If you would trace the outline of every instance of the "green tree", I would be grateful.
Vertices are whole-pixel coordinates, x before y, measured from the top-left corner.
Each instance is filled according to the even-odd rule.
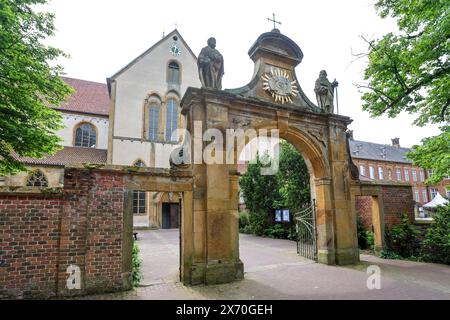
[[[450,65],[448,59],[450,52],[450,2],[446,0],[377,0],[375,7],[382,18],[391,17],[397,20],[399,32],[386,34],[380,40],[366,40],[369,46],[368,58],[369,63],[365,71],[366,84],[358,86],[363,90],[363,110],[367,111],[374,117],[386,114],[390,117],[395,117],[402,112],[418,115],[413,124],[420,126],[430,123],[435,124],[443,124],[442,133],[438,136],[429,138],[423,141],[423,147],[415,147],[408,156],[418,165],[429,164],[428,168],[438,173],[433,179],[435,183],[443,176],[439,173],[449,173],[448,159],[444,161],[434,161],[442,158],[442,154],[450,154],[450,142],[447,125],[450,121]]]
[[[281,196],[279,192],[279,183],[276,175],[261,175],[261,169],[268,166],[262,164],[268,161],[261,161],[258,155],[256,163],[249,163],[247,171],[240,179],[240,186],[244,199],[247,210],[253,214],[267,214],[272,211],[274,207],[274,203],[281,201]],[[263,157],[269,157],[266,153]]]
[[[424,168],[433,168],[433,174],[426,181],[432,184],[436,184],[446,177],[450,176],[450,126],[444,126],[442,129],[443,133],[435,137],[422,139],[422,146],[413,146],[412,152],[408,153],[408,157],[417,165]]]
[[[280,145],[281,149],[279,160],[279,170],[277,176],[280,195],[284,202],[282,206],[288,207],[291,211],[297,211],[305,204],[310,203],[310,178],[307,166],[301,154],[292,145],[285,141],[282,141]]]
[[[240,186],[249,215],[240,215],[241,231],[252,233],[259,235],[267,235],[275,237],[286,237],[288,233],[282,226],[269,227],[269,215],[274,209],[284,207],[288,208],[293,212],[299,209],[306,203],[310,203],[310,187],[309,183],[310,179],[307,167],[300,153],[291,145],[283,140],[280,145],[281,149],[279,159],[279,169],[277,173],[273,175],[261,175],[261,168],[269,166],[267,157],[269,157],[266,153],[261,162],[259,158],[257,162],[248,164],[247,172],[240,178]]]
[[[59,106],[73,90],[65,84],[60,77],[63,69],[59,66],[53,66],[49,64],[65,54],[60,50],[43,44],[44,39],[54,34],[54,14],[33,11],[32,6],[45,4],[48,0],[0,0],[0,174],[5,175],[25,170],[24,166],[14,158],[13,154],[38,158],[56,152],[59,148],[60,138],[54,133],[61,128],[62,119],[58,112],[49,106]]]
[[[434,216],[434,222],[428,230],[427,233],[426,238],[423,242],[423,246],[422,250],[423,254],[423,258],[427,261],[435,262],[439,263],[450,264],[450,204],[444,206],[440,206],[437,208],[437,212]]]

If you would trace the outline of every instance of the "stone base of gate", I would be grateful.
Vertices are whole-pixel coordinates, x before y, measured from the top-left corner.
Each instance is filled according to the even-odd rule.
[[[323,264],[331,265],[335,265],[336,264],[335,253],[334,251],[328,250],[321,250],[319,249],[317,253],[317,262]]]
[[[337,251],[331,250],[318,250],[318,263],[330,265],[345,265],[354,264],[359,262],[359,249],[348,248],[350,249],[338,249]]]
[[[190,275],[187,279],[183,279],[183,283],[186,285],[198,285],[202,284],[209,285],[228,283],[239,280],[242,280],[244,277],[244,266],[241,260],[234,262],[210,262],[207,264],[196,264],[190,267]]]
[[[337,249],[336,256],[336,264],[339,265],[348,265],[357,263],[360,261],[359,256],[359,249],[349,248],[347,249]]]

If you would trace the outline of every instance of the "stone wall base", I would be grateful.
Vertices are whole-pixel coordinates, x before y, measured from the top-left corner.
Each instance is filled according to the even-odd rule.
[[[234,262],[210,262],[207,264],[198,263],[191,266],[189,271],[190,277],[182,280],[185,285],[198,285],[202,284],[209,285],[228,283],[239,280],[242,280],[244,277],[244,266],[241,260]]]

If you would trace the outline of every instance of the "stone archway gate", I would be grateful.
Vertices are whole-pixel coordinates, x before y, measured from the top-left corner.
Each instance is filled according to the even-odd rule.
[[[243,277],[243,264],[239,257],[238,220],[238,185],[237,158],[243,146],[231,149],[226,147],[235,137],[228,134],[229,130],[277,130],[278,136],[288,141],[301,152],[309,168],[313,198],[316,199],[318,262],[328,264],[350,264],[359,261],[356,223],[355,200],[352,196],[352,189],[359,181],[359,174],[351,160],[346,131],[352,119],[331,113],[317,107],[306,97],[297,81],[295,68],[303,58],[302,50],[289,38],[275,30],[261,35],[249,51],[249,56],[255,63],[255,70],[251,82],[242,88],[222,91],[218,90],[189,88],[182,100],[182,113],[186,116],[187,130],[191,136],[191,144],[184,153],[189,153],[194,177],[192,216],[184,216],[182,220],[189,222],[184,227],[182,273],[183,282],[187,284],[211,284],[229,282]],[[218,134],[212,139],[225,150],[221,164],[206,164],[202,159],[202,152],[206,144],[202,139],[207,131],[211,129]],[[225,158],[231,158],[235,160],[231,165]]]

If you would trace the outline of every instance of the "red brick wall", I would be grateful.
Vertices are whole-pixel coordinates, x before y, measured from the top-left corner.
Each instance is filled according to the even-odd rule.
[[[382,193],[384,208],[384,220],[385,226],[391,226],[400,223],[402,214],[407,214],[411,223],[415,222],[414,221],[414,202],[411,191],[411,187],[407,186],[389,186],[385,185],[387,186],[382,186]]]
[[[0,298],[16,297],[31,298],[38,297],[43,298],[58,295],[76,295],[106,291],[116,291],[124,288],[122,277],[122,254],[124,199],[124,176],[122,172],[106,171],[95,171],[84,169],[66,169],[64,190],[56,194],[28,194],[0,193]],[[82,276],[82,290],[66,290],[66,281],[69,275],[65,272],[70,265],[75,265],[80,268]]]
[[[371,231],[373,226],[372,215],[372,197],[368,196],[357,196],[356,199],[356,207],[357,213],[366,228],[366,229]]]
[[[0,297],[46,297],[55,295],[59,243],[60,235],[60,223],[62,203],[61,195],[57,196],[33,196],[26,195],[22,196],[0,196],[0,264]]]

